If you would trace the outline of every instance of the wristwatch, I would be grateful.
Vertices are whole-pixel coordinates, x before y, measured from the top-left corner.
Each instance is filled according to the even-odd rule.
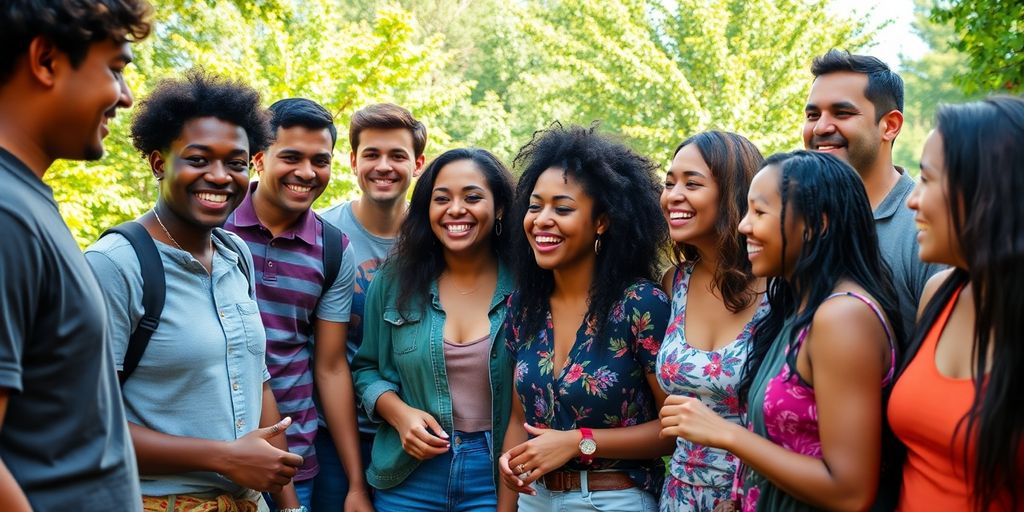
[[[582,463],[588,465],[593,462],[593,455],[596,451],[597,445],[593,437],[592,429],[587,428],[580,428],[581,438],[579,443],[579,447],[581,454],[580,459]]]

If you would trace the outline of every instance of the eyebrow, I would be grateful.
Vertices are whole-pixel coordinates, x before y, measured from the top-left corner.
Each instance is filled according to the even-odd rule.
[[[302,156],[305,154],[301,151],[296,149],[290,148],[285,148],[278,151],[278,155],[298,156]],[[325,157],[329,158],[333,155],[331,152],[317,152],[311,155],[313,158],[320,157]]]
[[[463,191],[480,191],[485,192],[485,189],[483,187],[476,185],[468,185],[462,188]],[[441,186],[443,187],[436,187],[433,192],[450,192],[450,188]]]
[[[209,146],[198,144],[193,143],[185,146],[182,150],[186,150],[190,149],[207,152],[212,152],[213,150]],[[248,151],[244,149],[240,148],[234,148],[229,154],[233,156],[238,154],[247,155]]]
[[[576,200],[572,196],[566,195],[556,195],[552,197],[552,201],[563,200],[567,200],[575,202]],[[544,198],[541,195],[535,193],[531,194],[531,198],[542,199]]]
[[[847,101],[840,101],[830,105],[830,110],[852,110],[859,111],[860,109],[854,103]],[[818,106],[814,104],[808,103],[805,107],[805,111],[817,110],[821,110]]]

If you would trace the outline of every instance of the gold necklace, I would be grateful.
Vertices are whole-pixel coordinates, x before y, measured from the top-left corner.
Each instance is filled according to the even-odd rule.
[[[454,280],[450,276],[450,274],[447,274],[449,278],[448,280],[451,287],[454,288],[457,293],[464,296],[472,294],[476,292],[482,285],[478,277],[476,286],[471,289],[467,291],[464,291],[454,284]]]

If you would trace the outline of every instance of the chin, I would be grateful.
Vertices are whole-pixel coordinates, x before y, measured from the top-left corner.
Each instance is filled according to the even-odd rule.
[[[91,145],[87,146],[82,153],[82,160],[90,161],[94,161],[99,160],[104,156],[105,152],[104,148],[102,143],[98,143]]]

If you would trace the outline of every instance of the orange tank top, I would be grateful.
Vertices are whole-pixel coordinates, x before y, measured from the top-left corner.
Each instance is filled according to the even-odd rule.
[[[958,423],[967,414],[974,400],[974,383],[972,379],[955,379],[941,375],[935,364],[936,346],[962,289],[954,293],[922,342],[920,349],[893,388],[887,411],[892,430],[907,448],[907,456],[902,473],[902,489],[898,510],[904,512],[968,511],[972,509],[972,489],[967,480],[973,476],[974,466],[965,469],[964,460],[966,422],[957,432]],[[974,461],[973,445],[967,461]],[[996,506],[995,510],[1009,509]]]

